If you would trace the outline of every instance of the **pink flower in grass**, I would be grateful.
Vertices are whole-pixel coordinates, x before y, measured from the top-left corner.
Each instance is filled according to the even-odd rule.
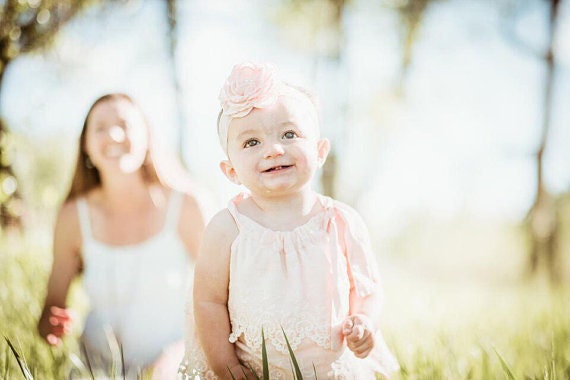
[[[227,79],[219,94],[219,98],[224,114],[233,118],[238,118],[243,117],[250,113],[253,108],[263,108],[273,105],[277,100],[279,94],[277,88],[278,82],[275,69],[269,65],[259,65],[249,62],[245,62],[234,66],[230,75]]]

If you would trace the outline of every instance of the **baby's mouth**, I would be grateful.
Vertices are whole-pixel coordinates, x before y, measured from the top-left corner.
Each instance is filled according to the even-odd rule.
[[[273,172],[281,170],[287,169],[293,166],[294,165],[284,165],[280,166],[276,166],[271,168],[264,171],[266,173]]]

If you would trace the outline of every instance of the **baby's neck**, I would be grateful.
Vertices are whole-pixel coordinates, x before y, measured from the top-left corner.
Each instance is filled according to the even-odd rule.
[[[259,197],[254,195],[250,198],[251,202],[244,202],[241,212],[267,227],[274,230],[291,230],[307,222],[320,208],[317,195],[314,191],[309,191],[284,197]]]

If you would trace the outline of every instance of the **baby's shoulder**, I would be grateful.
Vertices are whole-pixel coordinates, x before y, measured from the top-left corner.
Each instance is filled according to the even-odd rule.
[[[344,218],[349,222],[353,220],[362,221],[362,218],[358,211],[351,206],[343,202],[333,199],[332,200],[332,204],[337,214]]]
[[[233,217],[227,208],[225,208],[213,216],[207,226],[204,239],[208,241],[216,242],[218,244],[222,244],[226,243],[230,245],[238,235],[239,231]]]
[[[334,209],[335,209],[336,218],[341,218],[344,225],[353,233],[358,233],[356,234],[364,233],[368,230],[365,222],[362,216],[356,209],[349,205],[343,202],[336,200],[332,200]]]

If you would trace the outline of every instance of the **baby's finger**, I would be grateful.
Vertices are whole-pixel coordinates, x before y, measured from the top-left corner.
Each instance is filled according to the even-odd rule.
[[[370,352],[374,346],[374,342],[371,336],[368,336],[368,337],[358,342],[349,345],[350,350],[358,357],[361,358],[366,357]]]
[[[343,323],[342,327],[342,331],[344,335],[348,335],[352,332],[354,324],[354,322],[349,316]]]
[[[361,325],[354,325],[352,329],[352,332],[346,338],[353,342],[357,342],[359,341],[363,338],[365,330],[363,326]]]
[[[357,349],[353,350],[354,355],[357,357],[362,359],[367,357],[371,351],[373,347],[367,346],[363,347],[361,347]]]

